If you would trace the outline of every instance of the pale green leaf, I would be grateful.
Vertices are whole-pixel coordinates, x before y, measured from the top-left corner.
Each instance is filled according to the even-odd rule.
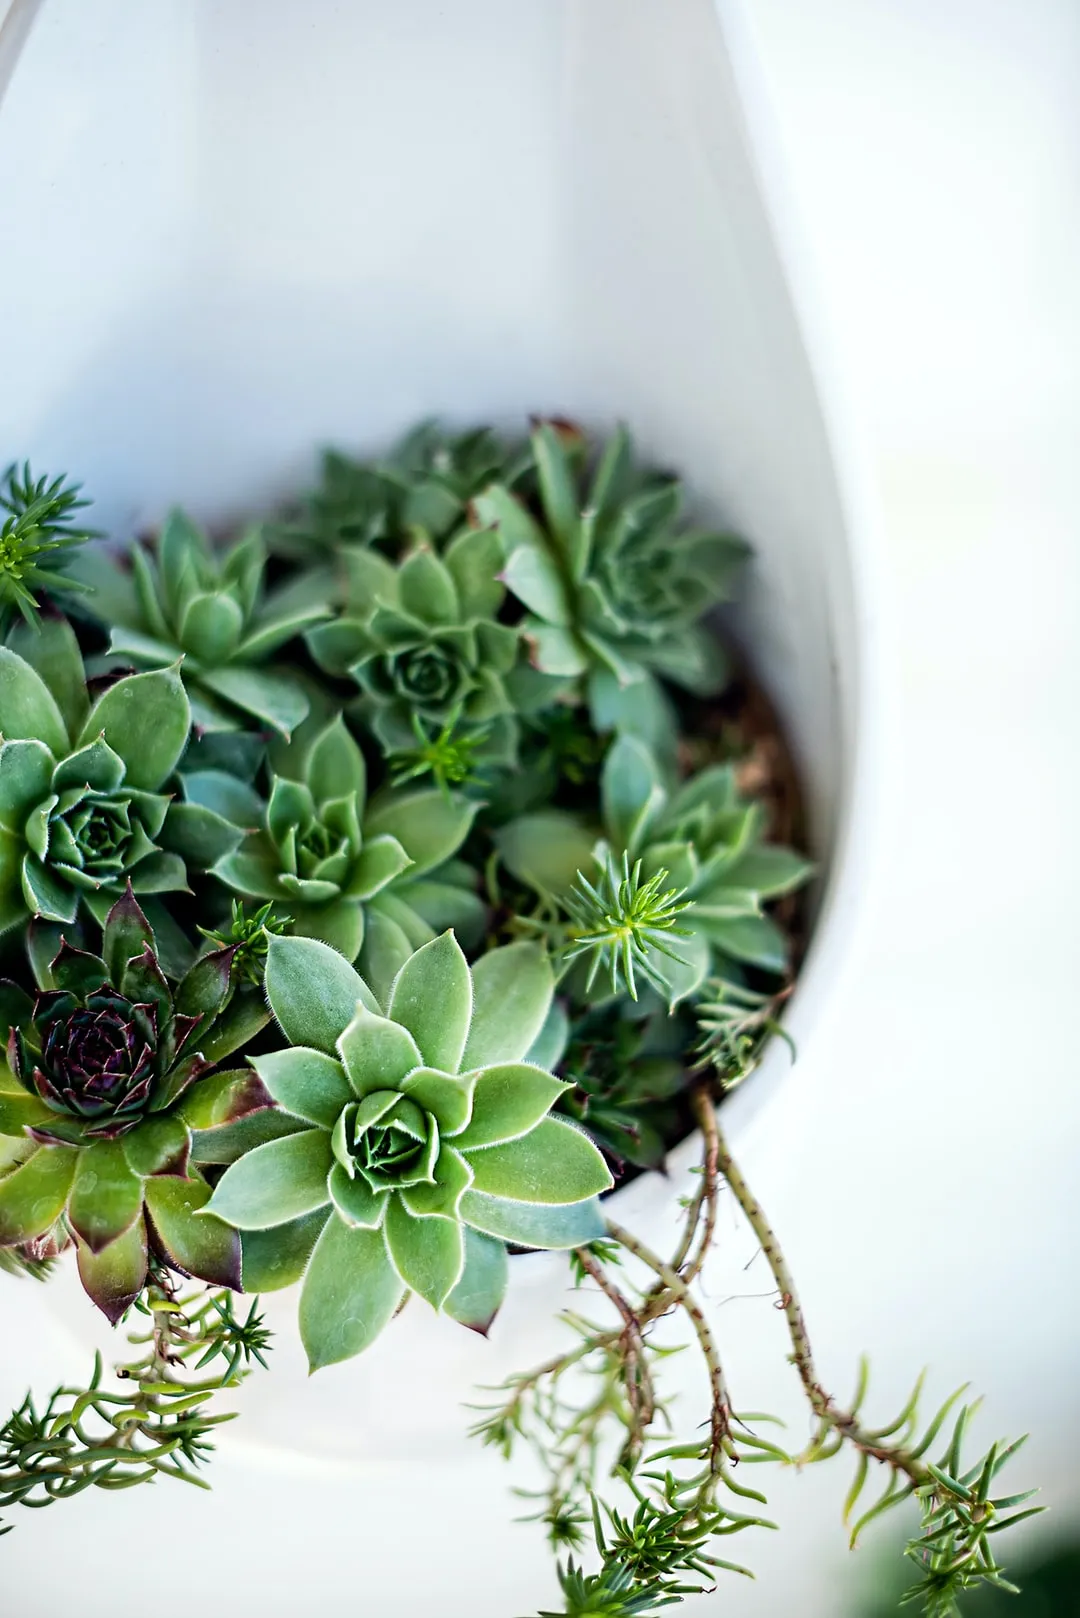
[[[304,1281],[299,1310],[301,1334],[311,1370],[353,1357],[371,1344],[392,1317],[406,1291],[389,1257],[383,1232],[348,1227],[336,1214],[329,1219],[315,1246]]]

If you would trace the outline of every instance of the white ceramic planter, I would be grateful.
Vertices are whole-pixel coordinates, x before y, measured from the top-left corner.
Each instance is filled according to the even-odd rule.
[[[804,774],[823,877],[815,936],[788,1023],[803,1051],[852,933],[862,883],[872,780],[865,525],[849,459],[807,350],[818,340],[747,42],[727,0],[287,0],[15,0],[0,35],[0,186],[9,227],[0,266],[6,384],[0,395],[0,444],[40,466],[82,477],[102,523],[118,534],[156,518],[176,498],[214,522],[261,507],[305,479],[322,441],[374,448],[421,414],[510,423],[539,408],[603,425],[624,416],[651,454],[685,472],[702,506],[750,538],[757,556],[740,629],[789,725]],[[250,1384],[237,1440],[328,1457],[458,1453],[463,1397],[541,1354],[565,1285],[565,1260],[517,1260],[511,1297],[488,1345],[415,1303],[362,1360],[307,1380],[286,1296],[270,1303],[281,1332],[273,1377]],[[670,1221],[695,1144],[676,1152],[670,1179],[647,1176],[619,1195],[620,1215],[647,1233]],[[724,1114],[737,1143],[789,1065],[777,1049]],[[84,1342],[96,1329],[78,1287],[57,1282],[48,1299]]]

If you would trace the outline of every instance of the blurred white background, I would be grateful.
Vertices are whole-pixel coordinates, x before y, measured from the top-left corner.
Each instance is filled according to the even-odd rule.
[[[942,1393],[967,1377],[986,1394],[985,1434],[1033,1432],[1016,1484],[1039,1480],[1059,1522],[1080,1511],[1077,1267],[1080,1092],[1075,1030],[1080,864],[1076,854],[1080,680],[1080,6],[1060,0],[745,0],[786,149],[788,171],[884,512],[882,571],[893,701],[884,722],[888,778],[878,877],[858,960],[807,1063],[768,1117],[780,1140],[756,1186],[787,1243],[827,1378],[846,1391],[859,1350],[870,1351],[885,1413],[928,1359]],[[545,1551],[531,1528],[511,1527],[506,1473],[487,1456],[454,1473],[387,1469],[361,1493],[251,1465],[225,1441],[210,1496],[186,1498],[180,1535],[162,1489],[65,1505],[82,1543],[105,1543],[126,1614],[133,1581],[164,1618],[180,1611],[156,1598],[155,1556],[182,1557],[201,1533],[202,1588],[259,1558],[261,1594],[236,1613],[365,1615],[363,1561],[378,1544],[403,1567],[400,1615],[531,1612],[547,1581]],[[800,1618],[836,1618],[873,1551],[848,1559],[838,1513],[848,1477],[823,1471],[774,1489],[783,1538],[739,1547],[761,1572],[756,1585],[730,1582],[685,1610],[747,1618],[798,1611]],[[76,1567],[62,1558],[65,1529],[52,1513],[22,1522],[4,1548],[4,1614],[49,1618],[70,1607]],[[733,1335],[732,1376],[752,1388],[752,1403],[795,1411],[769,1306],[746,1300],[720,1310]],[[447,1489],[475,1500],[474,1535],[449,1539],[408,1525],[434,1521]],[[355,1602],[341,1606],[342,1564],[353,1562]],[[105,1615],[113,1605],[100,1586],[82,1610]],[[35,1382],[55,1368],[44,1353]]]

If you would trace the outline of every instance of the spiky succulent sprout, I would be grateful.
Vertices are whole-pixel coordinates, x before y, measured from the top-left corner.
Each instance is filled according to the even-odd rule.
[[[520,817],[495,833],[500,855],[513,875],[555,898],[569,918],[571,932],[581,928],[583,895],[594,921],[576,942],[579,955],[606,929],[609,971],[616,933],[633,961],[643,965],[631,923],[631,906],[606,905],[621,927],[603,923],[604,899],[619,899],[609,862],[626,860],[628,873],[637,872],[636,892],[658,903],[667,891],[671,904],[678,903],[681,934],[674,945],[660,951],[656,937],[647,940],[648,980],[664,991],[672,1005],[697,993],[709,975],[738,979],[747,968],[774,975],[785,972],[789,959],[788,938],[764,908],[769,901],[796,890],[812,875],[812,863],[788,847],[767,843],[762,809],[739,796],[733,766],[714,766],[672,790],[653,753],[636,737],[621,734],[610,747],[601,774],[602,837],[596,841],[580,818],[551,809]],[[582,886],[582,874],[597,867],[609,873],[595,901]]]
[[[66,574],[67,553],[94,536],[94,530],[84,527],[74,515],[90,503],[80,497],[80,485],[68,483],[64,477],[34,479],[28,462],[20,469],[12,464],[0,480],[0,511],[7,513],[0,520],[0,631],[6,628],[16,612],[30,625],[36,624],[41,605],[36,592],[77,592],[85,588]]]
[[[233,992],[231,948],[201,957],[174,990],[158,965],[152,928],[129,892],[108,912],[100,957],[63,944],[50,969],[51,986],[32,998],[13,983],[1,986],[8,1064],[0,1072],[0,1134],[34,1143],[25,1158],[0,1180],[0,1246],[18,1249],[71,1232],[77,1243],[79,1273],[88,1295],[114,1323],[140,1293],[153,1260],[217,1284],[240,1286],[240,1241],[221,1220],[195,1218],[210,1200],[210,1187],[191,1163],[192,1130],[268,1107],[271,1101],[248,1068],[202,1077],[233,1049],[225,1017]]]
[[[181,779],[186,803],[246,831],[241,841],[212,866],[212,874],[234,894],[271,903],[293,932],[322,940],[352,960],[361,955],[361,969],[375,988],[384,989],[411,952],[449,924],[478,943],[486,915],[470,873],[448,865],[470,831],[477,805],[430,788],[385,792],[368,802],[364,756],[340,716],[278,756],[287,773],[272,775],[268,802],[234,778],[215,771],[196,772]]]
[[[188,700],[175,667],[120,679],[94,700],[87,686],[82,659],[74,634],[64,619],[48,619],[35,629],[18,625],[0,654],[0,928],[10,928],[34,916],[70,925],[85,908],[99,921],[129,881],[138,894],[155,895],[187,888],[184,860],[171,848],[166,824],[170,799],[160,791],[187,743],[190,721]]]
[[[665,727],[671,712],[653,677],[659,675],[699,694],[718,690],[727,673],[716,637],[699,623],[703,615],[727,596],[748,551],[744,543],[729,534],[693,528],[684,522],[682,490],[676,479],[644,472],[635,464],[629,432],[620,427],[607,444],[591,476],[582,433],[565,423],[539,422],[530,440],[536,483],[532,500],[497,483],[472,502],[475,520],[499,533],[508,557],[502,578],[528,613],[523,628],[536,668],[549,675],[586,684],[597,722],[605,729],[615,722],[647,734]]]
[[[480,728],[487,733],[477,756],[512,758],[515,731],[506,681],[518,657],[517,631],[495,620],[505,592],[497,576],[504,556],[498,539],[491,531],[467,529],[453,540],[441,558],[425,545],[415,550],[396,568],[372,552],[359,552],[349,560],[349,587],[343,617],[310,630],[306,638],[315,661],[330,675],[351,675],[361,688],[358,711],[388,754],[413,746],[416,720],[429,727],[442,727],[453,717],[463,731]]]
[[[224,1172],[209,1210],[244,1231],[244,1284],[251,1291],[305,1277],[299,1305],[301,1331],[312,1368],[351,1357],[370,1345],[411,1290],[463,1323],[485,1331],[501,1303],[506,1282],[505,1240],[532,1247],[576,1247],[602,1233],[596,1198],[612,1181],[594,1144],[571,1124],[548,1115],[566,1085],[524,1058],[544,1024],[552,998],[552,970],[540,945],[521,943],[487,953],[471,970],[450,931],[411,955],[394,980],[384,1008],[345,959],[313,939],[271,939],[265,984],[271,1006],[290,1046],[253,1059],[261,1080],[282,1107],[309,1127],[248,1153]]]
[[[305,717],[309,704],[302,683],[287,669],[265,667],[269,659],[313,624],[329,616],[327,575],[314,568],[273,591],[265,590],[266,545],[260,528],[251,529],[234,547],[213,552],[203,531],[178,509],[166,519],[153,551],[133,543],[127,558],[131,569],[94,550],[78,558],[77,576],[95,589],[90,608],[112,630],[111,652],[141,667],[163,667],[183,659],[182,672],[197,727],[207,731],[234,730],[254,720],[287,737]]]

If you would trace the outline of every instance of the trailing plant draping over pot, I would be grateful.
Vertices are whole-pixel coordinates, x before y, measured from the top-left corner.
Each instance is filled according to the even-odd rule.
[[[915,1495],[922,1525],[910,1545],[925,1611],[941,1618],[969,1585],[1006,1583],[994,1555],[999,1530],[1036,1510],[994,1481],[1016,1444],[970,1459],[959,1395],[920,1422],[918,1390],[895,1421],[874,1428],[864,1416],[865,1375],[850,1407],[822,1388],[794,1283],[774,1233],[726,1145],[716,1104],[751,1072],[780,1020],[798,966],[811,861],[801,852],[798,796],[772,714],[723,649],[709,612],[732,594],[747,546],[692,519],[677,479],[640,465],[624,428],[594,450],[571,423],[546,420],[521,443],[424,424],[380,461],[326,454],[320,485],[293,509],[220,545],[176,510],[155,537],[118,552],[90,548],[67,482],[10,471],[0,500],[0,1024],[0,1268],[44,1281],[70,1250],[88,1297],[142,1349],[111,1382],[98,1361],[87,1385],[25,1400],[0,1429],[0,1505],[35,1504],[165,1476],[196,1479],[224,1413],[213,1407],[269,1350],[257,1302],[238,1310],[232,1296],[298,1285],[298,1327],[312,1370],[362,1354],[406,1303],[444,1316],[444,1330],[494,1330],[518,1248],[562,1251],[589,1306],[567,1313],[568,1349],[497,1391],[474,1431],[506,1454],[529,1445],[549,1479],[536,1508],[557,1554],[563,1614],[642,1618],[716,1582],[724,1539],[766,1522],[744,1463],[807,1464],[847,1451],[856,1465],[845,1508],[855,1527]],[[813,1421],[810,1445],[793,1455],[729,1391],[714,1327],[693,1291],[710,1252],[722,1186],[733,1196],[768,1261]],[[697,1129],[702,1161],[676,1250],[666,1257],[614,1218],[603,1194]],[[656,1321],[681,1316],[704,1368],[704,1422],[668,1413]]]

